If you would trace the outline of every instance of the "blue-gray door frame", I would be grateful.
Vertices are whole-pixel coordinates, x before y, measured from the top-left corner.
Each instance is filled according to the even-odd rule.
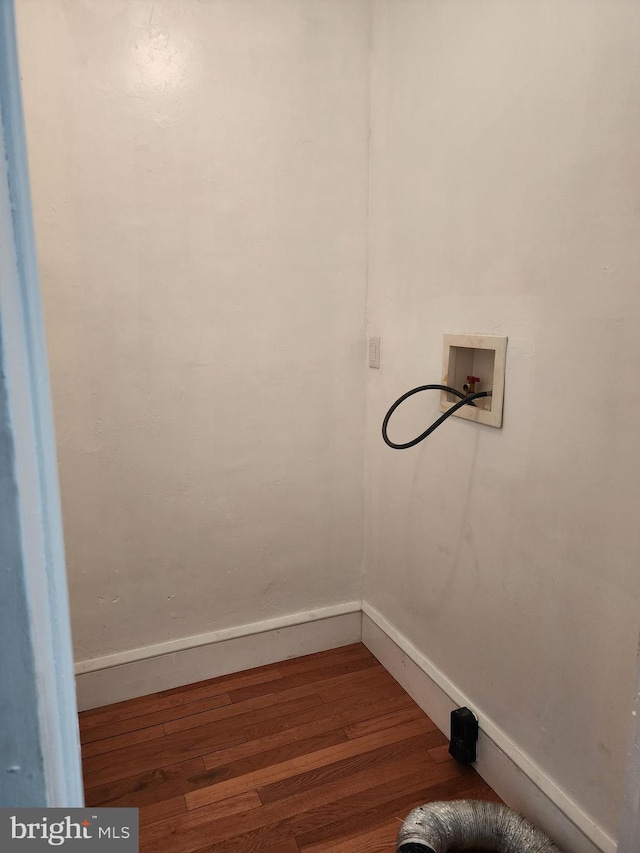
[[[640,848],[640,643],[639,641],[637,659],[637,678],[634,705],[632,713],[632,731],[630,742],[622,817],[618,842],[618,853],[637,853]]]
[[[13,0],[0,0],[0,806],[74,807],[83,805],[83,797],[69,613],[54,437],[31,210],[24,128],[20,94]]]

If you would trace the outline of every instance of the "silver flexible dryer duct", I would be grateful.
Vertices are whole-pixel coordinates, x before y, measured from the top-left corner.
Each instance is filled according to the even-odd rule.
[[[429,803],[413,810],[407,817],[399,831],[396,848],[397,853],[447,853],[451,851],[486,851],[490,853],[562,853],[549,838],[516,812],[498,803],[472,800],[457,800],[459,801]]]

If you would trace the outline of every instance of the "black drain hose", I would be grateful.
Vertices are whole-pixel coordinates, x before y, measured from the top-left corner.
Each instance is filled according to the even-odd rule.
[[[448,418],[464,405],[474,405],[473,400],[481,398],[491,396],[491,391],[484,391],[466,395],[452,387],[439,384],[430,384],[417,387],[407,392],[394,402],[385,416],[382,426],[382,437],[386,444],[393,449],[403,450],[415,446],[427,437]],[[402,402],[411,396],[424,390],[435,390],[444,391],[454,395],[461,399],[434,422],[421,434],[411,441],[401,444],[394,443],[388,438],[387,428],[390,417]]]

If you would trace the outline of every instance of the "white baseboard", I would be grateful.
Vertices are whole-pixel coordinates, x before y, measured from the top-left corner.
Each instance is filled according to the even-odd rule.
[[[243,670],[361,641],[361,606],[359,601],[346,603],[177,640],[76,663],[76,689],[79,710],[85,710]]]
[[[616,842],[597,824],[527,755],[509,737],[496,723],[481,715],[481,721],[476,769],[509,806],[525,816],[554,839],[564,853],[616,853]],[[442,672],[372,606],[362,602],[362,641],[445,734],[449,733],[450,711],[464,705],[475,711],[472,701]]]
[[[464,705],[475,711],[472,701],[400,632],[367,602],[349,602],[342,604],[146,647],[76,663],[76,684],[79,710],[84,710],[311,653],[362,641],[446,735],[449,731],[450,711]],[[496,723],[482,715],[476,769],[510,807],[523,814],[552,837],[565,853],[616,853],[616,842],[577,805]]]

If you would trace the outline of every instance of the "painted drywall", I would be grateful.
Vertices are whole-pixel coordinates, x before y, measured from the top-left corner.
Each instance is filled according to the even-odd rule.
[[[360,598],[363,553],[364,317],[366,258],[369,6],[362,0],[216,0],[206,3],[171,0],[20,0],[17,9],[36,227],[51,366],[75,651],[81,660]]]
[[[640,135],[640,4],[621,0],[541,0],[533,4],[501,0],[376,0],[373,9],[369,331],[382,337],[382,369],[368,372],[366,598],[610,834],[616,836],[629,728],[640,605],[637,438],[640,403],[633,381],[640,356],[640,232],[638,139]],[[400,452],[386,448],[380,437],[380,424],[387,407],[408,388],[440,379],[443,334],[447,332],[509,335],[503,429],[452,419],[416,449]],[[411,439],[438,415],[438,395],[412,399],[389,428],[396,442]]]
[[[77,657],[82,660],[346,601],[358,595],[363,542],[363,355],[368,190],[369,199],[369,330],[382,338],[382,369],[367,372],[366,598],[611,835],[620,806],[638,624],[636,428],[639,404],[631,395],[638,361],[638,167],[638,4],[621,0],[484,0],[265,1],[157,2],[21,0],[18,7],[36,215],[51,358]],[[504,428],[496,431],[456,419],[415,450],[399,453],[382,446],[378,426],[387,407],[402,391],[440,376],[442,335],[449,331],[509,335]],[[391,435],[409,439],[439,414],[435,399],[413,399],[392,423]],[[371,176],[367,185],[369,13],[373,8]]]

